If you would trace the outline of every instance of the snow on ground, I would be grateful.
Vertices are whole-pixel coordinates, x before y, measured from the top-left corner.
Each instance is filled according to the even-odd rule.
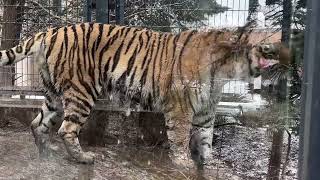
[[[271,136],[270,138],[266,128],[253,128],[237,126],[228,126],[230,127],[219,128],[215,131],[218,136],[215,142],[214,149],[213,153],[215,158],[223,162],[227,166],[232,169],[232,174],[238,176],[245,180],[259,180],[266,179],[269,158],[271,146]],[[290,159],[289,164],[285,173],[287,180],[296,180],[297,178],[298,147],[298,137],[293,135],[292,140],[292,149],[290,155]],[[285,144],[282,149],[284,157],[287,148],[286,145],[287,140],[284,140]]]

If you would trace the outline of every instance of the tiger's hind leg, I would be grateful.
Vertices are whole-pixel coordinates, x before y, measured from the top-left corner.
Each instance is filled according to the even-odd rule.
[[[43,104],[40,112],[32,122],[31,124],[31,128],[33,135],[35,139],[35,142],[38,148],[40,156],[43,157],[48,157],[49,153],[53,151],[57,150],[57,146],[55,146],[51,143],[49,134],[51,129],[56,123],[57,118],[55,118],[59,113],[57,106],[57,102],[53,100],[49,97],[48,96]]]
[[[195,108],[194,113],[192,120],[192,127],[190,131],[190,136],[189,147],[190,153],[195,165],[196,165],[200,173],[204,170],[210,170],[213,160],[212,152],[213,152],[212,146],[213,136],[213,131],[215,119],[216,109],[217,105],[220,100],[221,88],[225,83],[221,81],[215,81],[209,80],[211,81],[206,84],[211,86],[202,86],[201,92],[199,88],[198,91],[202,93],[194,93],[193,100],[193,105],[198,108]]]
[[[64,96],[63,100],[64,114],[64,119],[62,124],[58,132],[59,136],[61,137],[63,141],[67,151],[72,158],[81,163],[90,164],[94,162],[94,154],[91,152],[84,152],[81,147],[78,138],[81,128],[84,124],[89,116],[94,103],[94,101],[92,100],[80,98],[72,92],[66,92],[69,94]]]

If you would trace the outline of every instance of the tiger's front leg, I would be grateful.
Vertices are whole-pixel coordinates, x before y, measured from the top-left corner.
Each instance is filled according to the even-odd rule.
[[[203,104],[201,108],[197,111],[195,113],[193,117],[192,123],[192,127],[190,133],[190,138],[189,147],[192,158],[199,171],[200,170],[204,170],[204,167],[209,166],[212,162],[212,150],[213,132],[215,117],[215,111],[216,103],[209,102],[204,104]]]
[[[202,93],[195,95],[193,101],[194,109],[194,114],[192,120],[192,127],[190,133],[190,138],[189,147],[191,156],[197,168],[201,172],[206,169],[211,168],[210,166],[213,160],[212,153],[213,130],[214,126],[216,110],[217,105],[220,100],[221,95],[221,88],[223,85],[223,81],[216,81],[210,80],[210,82],[205,83],[211,86],[202,86]]]
[[[214,119],[215,119],[214,115],[210,116],[204,116],[196,114],[193,121],[192,126],[190,133],[190,138],[189,147],[191,156],[194,162],[198,169],[199,170],[203,170],[204,166],[209,165],[212,160],[212,149],[213,133]]]

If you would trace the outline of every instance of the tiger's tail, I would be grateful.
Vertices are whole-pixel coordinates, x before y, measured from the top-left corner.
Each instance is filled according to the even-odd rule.
[[[11,65],[18,62],[22,60],[28,56],[39,51],[42,41],[46,34],[47,33],[41,32],[28,39],[21,44],[9,49],[0,51],[0,66],[4,66]]]

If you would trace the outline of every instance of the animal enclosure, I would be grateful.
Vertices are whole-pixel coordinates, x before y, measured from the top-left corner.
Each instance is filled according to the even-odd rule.
[[[10,177],[17,179],[21,178],[86,179],[196,179],[197,174],[188,170],[175,170],[165,152],[167,144],[166,127],[162,113],[141,108],[139,104],[134,107],[129,107],[118,97],[101,96],[80,136],[81,142],[86,148],[98,154],[95,167],[70,163],[64,158],[57,158],[52,162],[39,160],[28,126],[39,110],[44,97],[40,73],[32,55],[12,66],[0,67],[0,111],[3,117],[0,121],[0,144],[7,144],[0,151],[6,151],[8,147],[15,149],[16,144],[23,144],[7,156],[4,164],[0,166],[0,179]],[[293,44],[297,44],[294,38],[304,30],[305,24],[299,18],[305,8],[299,1],[295,2],[259,0],[183,0],[179,1],[165,0],[1,0],[0,4],[0,49],[8,49],[38,32],[51,28],[86,22],[99,22],[151,29],[155,31],[178,33],[191,29],[207,32],[209,29],[232,30],[245,25],[248,21],[256,20],[256,24],[249,36],[249,42],[253,44],[284,42],[287,37]],[[248,82],[243,79],[214,79],[219,83],[223,83],[221,101],[217,107],[212,153],[214,161],[208,179],[271,179],[275,176],[292,180],[297,178],[298,144],[297,128],[299,124],[299,117],[296,109],[300,107],[300,99],[292,103],[290,99],[296,71],[301,65],[301,60],[289,75],[288,69],[276,67],[268,74],[252,79]],[[281,20],[288,18],[289,10],[289,28]],[[290,9],[286,9],[286,3],[291,3],[292,13]],[[56,134],[52,134],[57,142],[62,144]],[[21,164],[14,164],[21,159]],[[20,174],[19,167],[24,169]],[[39,162],[41,168],[34,161]]]

